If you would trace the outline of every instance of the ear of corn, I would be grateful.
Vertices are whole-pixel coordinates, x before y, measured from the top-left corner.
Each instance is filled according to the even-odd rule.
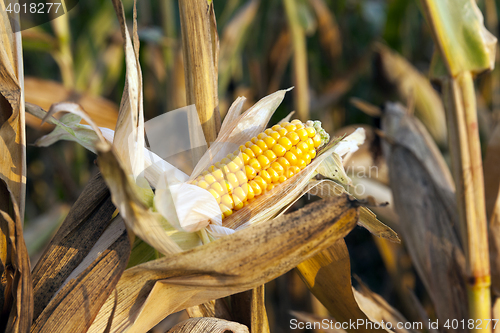
[[[253,201],[257,197],[267,191],[271,190],[277,185],[284,182],[295,175],[307,166],[316,157],[317,149],[329,141],[329,135],[322,129],[319,121],[310,121],[303,123],[299,120],[294,120],[276,125],[259,134],[230,154],[204,171],[193,183],[198,186],[209,191],[218,202],[223,218],[242,208]]]

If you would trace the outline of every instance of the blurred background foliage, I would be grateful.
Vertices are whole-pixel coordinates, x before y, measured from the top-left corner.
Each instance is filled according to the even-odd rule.
[[[417,1],[393,0],[292,0],[295,16],[286,7],[290,1],[268,0],[213,0],[220,40],[219,77],[219,106],[222,117],[234,99],[241,95],[247,97],[247,107],[276,90],[305,84],[305,91],[296,88],[289,93],[271,121],[276,122],[293,110],[298,110],[300,99],[307,102],[306,111],[311,119],[320,119],[328,133],[344,134],[343,127],[354,124],[364,124],[374,128],[379,128],[379,120],[359,110],[351,100],[357,98],[381,107],[387,101],[398,101],[411,106],[418,87],[406,89],[403,82],[408,72],[399,70],[397,60],[385,61],[380,48],[384,45],[406,59],[425,78],[429,69],[433,51],[433,42]],[[23,31],[26,84],[26,100],[48,109],[53,102],[72,100],[82,104],[100,126],[114,128],[125,77],[121,35],[111,2],[107,0],[84,0],[67,14],[43,25]],[[40,126],[37,120],[28,117],[27,143],[28,179],[26,210],[26,244],[34,261],[91,176],[98,172],[94,155],[74,142],[60,142],[48,148],[38,148],[31,145],[51,128],[46,125]],[[178,2],[173,0],[140,0],[138,4],[138,23],[141,46],[140,56],[144,82],[144,107],[146,120],[185,105],[184,71],[182,61]],[[352,272],[397,308],[411,321],[414,315],[406,312],[401,290],[408,286],[425,305],[428,298],[403,247],[375,239],[365,229],[358,228],[346,238],[351,258]],[[268,284],[268,312],[272,332],[287,332],[292,310],[326,314],[293,271]],[[481,135],[487,139],[499,117],[499,72],[482,74],[476,82]],[[498,36],[497,0],[481,0],[477,2],[485,15],[486,28]],[[431,128],[436,120],[432,115],[426,122],[425,107],[417,104],[415,113]],[[128,18],[132,17],[133,0],[123,0]],[[299,66],[306,70],[306,77],[298,82],[295,77]],[[304,63],[298,64],[292,60],[301,52],[305,57]],[[446,157],[448,153],[438,134],[435,138]],[[432,93],[422,88],[426,97],[440,91],[435,85]],[[388,185],[381,174],[376,181]]]

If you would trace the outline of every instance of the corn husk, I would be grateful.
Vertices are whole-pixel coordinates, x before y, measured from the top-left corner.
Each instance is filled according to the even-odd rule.
[[[167,332],[170,333],[187,333],[191,332],[196,333],[196,332],[219,333],[231,332],[236,333],[248,333],[249,331],[247,327],[236,322],[227,321],[222,319],[214,318],[193,318],[182,322],[176,325]]]
[[[9,332],[28,332],[33,317],[33,292],[32,288],[29,258],[23,235],[23,228],[26,185],[26,151],[23,84],[24,78],[23,69],[21,33],[12,31],[10,19],[16,24],[19,20],[19,16],[14,13],[11,18],[6,11],[6,2],[0,1],[0,76],[2,80],[0,84],[0,219],[0,295],[0,316],[3,320],[2,328]]]
[[[454,188],[449,171],[437,148],[423,126],[418,120],[407,114],[401,106],[388,103],[381,126],[385,132],[384,152],[389,168],[390,181],[396,210],[400,218],[400,231],[417,271],[430,295],[439,321],[451,318],[467,318],[467,299],[464,281],[464,257],[457,224],[458,219],[454,197]]]
[[[101,176],[99,175],[90,181],[33,269],[33,281],[35,302],[33,332],[47,331],[56,332],[70,331],[75,332],[85,332],[105,300],[112,292],[129,259],[130,245],[122,218],[111,219],[116,209],[111,201],[108,190]],[[62,320],[67,325],[59,325]]]
[[[354,226],[357,220],[356,204],[346,194],[338,197],[311,204],[300,210],[262,224],[256,225],[195,249],[137,266],[125,272],[117,287],[118,293],[118,301],[111,331],[116,332],[128,328],[132,331],[139,328],[143,330],[150,328],[171,313],[232,294],[257,287],[273,279],[326,248],[349,232]],[[89,332],[99,332],[106,327],[110,312],[114,305],[114,300],[112,296],[102,308]],[[177,300],[174,302],[165,302],[166,299]]]

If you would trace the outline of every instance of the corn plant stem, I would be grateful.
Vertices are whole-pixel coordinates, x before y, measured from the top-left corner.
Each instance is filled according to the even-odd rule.
[[[299,17],[296,0],[283,0],[284,5],[286,12],[289,28],[292,36],[293,54],[294,78],[294,82],[296,90],[295,97],[295,105],[298,116],[303,122],[309,119],[309,101],[308,80],[307,57],[306,39],[305,32],[300,22]]]
[[[184,68],[186,81],[186,99],[188,105],[195,104],[207,143],[210,145],[216,138],[218,129],[220,128],[220,116],[218,116],[217,74],[215,68],[213,49],[209,6],[206,0],[184,0],[179,2],[182,42],[182,46],[184,61]]]
[[[463,243],[465,248],[467,271],[467,286],[469,306],[469,319],[482,320],[482,327],[481,332],[491,332],[491,326],[486,327],[487,319],[491,319],[490,272],[488,248],[487,225],[484,192],[484,183],[482,169],[482,162],[477,120],[475,93],[471,72],[466,72],[454,78],[450,78],[445,84],[445,98],[447,119],[449,130],[449,138],[453,172],[457,189],[457,201],[459,212]],[[472,331],[476,331],[476,327]]]
[[[62,8],[58,10],[63,10],[65,14],[60,15],[51,21],[52,28],[57,37],[59,44],[59,48],[52,54],[60,69],[63,83],[66,88],[73,89],[75,86],[75,79],[73,61],[73,57],[71,49],[71,37],[69,23],[69,17],[66,13],[67,11],[65,1],[61,1]]]

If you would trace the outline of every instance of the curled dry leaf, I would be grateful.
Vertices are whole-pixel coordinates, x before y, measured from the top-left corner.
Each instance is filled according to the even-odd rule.
[[[247,327],[241,324],[221,319],[215,318],[201,317],[203,318],[192,318],[184,321],[176,325],[167,332],[170,333],[226,333],[248,333],[249,331]]]
[[[58,332],[85,332],[105,300],[111,293],[126,265],[130,254],[130,245],[123,221],[117,217],[112,223],[112,216],[116,209],[112,203],[109,192],[101,176],[97,175],[87,185],[33,270],[33,280],[35,304],[33,332],[45,331]],[[60,321],[64,321],[67,325],[59,325]]]
[[[383,143],[384,152],[389,168],[390,182],[394,198],[395,208],[400,218],[401,233],[417,271],[432,299],[437,316],[441,320],[452,318],[467,318],[467,299],[465,287],[464,257],[457,225],[458,219],[454,193],[454,188],[449,171],[435,144],[418,120],[408,115],[400,105],[388,103],[381,124],[387,138]]]
[[[111,332],[118,332],[128,328],[132,330],[139,327],[143,330],[150,328],[171,313],[215,299],[257,287],[277,277],[318,253],[349,233],[357,221],[357,203],[344,194],[338,197],[319,201],[290,214],[279,217],[266,223],[258,224],[200,247],[137,266],[126,271],[118,285],[118,304]],[[109,298],[88,332],[100,332],[107,324],[110,310],[113,306],[113,300]],[[176,302],[164,302],[168,299]]]

